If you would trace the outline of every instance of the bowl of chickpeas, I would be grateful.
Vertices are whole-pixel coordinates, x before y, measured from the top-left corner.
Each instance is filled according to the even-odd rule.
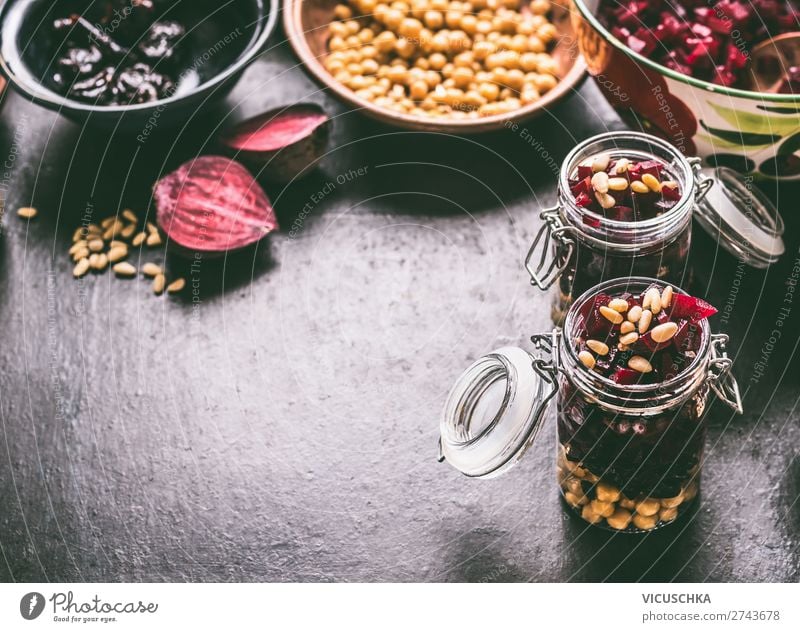
[[[537,115],[573,91],[585,75],[586,67],[579,52],[571,24],[568,0],[393,0],[285,0],[284,23],[289,41],[309,72],[342,100],[375,119],[408,129],[456,133],[483,132],[503,128],[509,120],[520,121]]]

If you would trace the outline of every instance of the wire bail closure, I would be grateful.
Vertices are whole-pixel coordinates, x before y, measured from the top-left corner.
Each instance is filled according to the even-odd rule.
[[[550,288],[566,269],[575,247],[575,241],[568,236],[573,231],[571,226],[566,225],[562,222],[559,205],[541,211],[540,218],[545,222],[537,234],[529,250],[525,260],[525,266],[531,278],[531,283],[543,291]],[[532,263],[541,241],[541,254],[535,268]],[[556,246],[554,255],[548,260],[549,245],[553,241]]]
[[[728,357],[725,349],[729,338],[727,334],[711,334],[711,359],[709,365],[709,385],[717,396],[738,414],[743,414],[743,406],[738,383],[731,372],[733,361]]]

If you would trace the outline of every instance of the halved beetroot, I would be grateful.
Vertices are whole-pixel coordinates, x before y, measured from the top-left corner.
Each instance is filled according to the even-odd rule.
[[[306,103],[272,110],[244,121],[225,131],[220,137],[220,142],[237,157],[271,180],[285,183],[313,169],[322,157],[328,141],[329,131],[329,118],[322,108],[316,104]]]
[[[695,324],[704,319],[717,313],[717,309],[702,299],[681,294],[675,294],[669,309],[669,314],[672,319],[687,319],[690,323]]]
[[[611,377],[611,379],[618,384],[629,385],[636,384],[642,376],[643,374],[634,370],[622,367],[617,367]]]
[[[242,165],[225,157],[217,156],[202,156],[183,164],[175,171],[161,178],[154,187],[154,198],[158,226],[168,235],[170,241],[187,250],[219,254],[253,244],[277,228],[278,224],[270,202],[262,188]]]

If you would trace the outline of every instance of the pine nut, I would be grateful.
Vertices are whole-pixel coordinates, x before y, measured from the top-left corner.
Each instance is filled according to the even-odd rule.
[[[17,210],[17,214],[20,218],[27,219],[33,219],[38,213],[37,209],[32,207],[22,207]]]
[[[649,188],[643,182],[637,181],[631,181],[630,186],[631,190],[635,193],[641,194],[645,194],[650,192]]]
[[[89,263],[91,268],[94,269],[97,263],[99,255],[98,253],[92,253],[89,257]]]
[[[616,502],[619,498],[621,494],[620,490],[616,487],[607,483],[599,482],[595,488],[596,498],[601,501],[608,502]]]
[[[661,302],[660,293],[657,288],[651,288],[646,292],[642,305],[644,309],[648,309],[655,315],[661,311]]]
[[[167,286],[168,293],[173,294],[179,293],[185,286],[185,279],[181,278],[178,278]]]
[[[633,370],[637,371],[641,373],[648,373],[653,370],[652,366],[648,360],[641,356],[632,356],[628,362],[628,367]]]
[[[147,246],[154,247],[161,245],[162,241],[158,233],[151,233],[146,239]]]
[[[638,322],[638,329],[640,334],[646,333],[651,323],[652,319],[652,312],[649,310],[643,310],[640,318]]]
[[[660,503],[657,499],[647,498],[635,504],[635,508],[637,513],[644,516],[653,516],[657,514],[660,508]]]
[[[72,239],[73,243],[75,243],[82,240],[85,241],[84,239],[84,235],[85,231],[83,227],[78,227],[73,233]]]
[[[141,269],[143,274],[148,277],[154,277],[162,273],[162,268],[158,265],[154,263],[148,262],[143,265]]]
[[[632,323],[638,322],[641,317],[643,311],[642,307],[638,305],[634,305],[627,313],[627,319]]]
[[[117,240],[113,240],[109,242],[109,248],[123,247],[127,249],[127,243],[124,241]]]
[[[619,339],[619,343],[626,345],[631,345],[635,343],[638,339],[639,335],[637,332],[633,331],[623,335]]]
[[[623,316],[618,312],[606,306],[600,306],[599,311],[605,318],[614,324],[619,324],[623,322]]]
[[[117,263],[113,266],[113,270],[117,276],[129,278],[136,275],[136,269],[133,265],[128,262],[121,262]]]
[[[630,165],[630,160],[626,158],[622,158],[615,162],[614,171],[615,174],[621,174],[627,172]]]
[[[645,516],[637,513],[633,518],[633,525],[642,530],[649,530],[653,529],[656,525],[657,521],[657,516]]]
[[[83,258],[78,261],[73,270],[73,277],[78,278],[82,277],[89,271],[90,265],[88,258]]]
[[[109,250],[108,255],[108,260],[112,263],[116,263],[123,260],[128,256],[128,249],[125,247],[116,247]]]
[[[69,250],[68,254],[72,255],[79,250],[87,248],[88,245],[86,240],[81,239],[72,244]]]
[[[609,189],[609,179],[607,174],[603,171],[599,171],[592,176],[591,180],[591,184],[595,191],[602,193],[607,193]]]
[[[612,196],[607,193],[596,192],[595,197],[600,205],[604,209],[609,209],[616,205],[616,200]]]
[[[678,188],[678,184],[676,181],[672,180],[666,180],[661,183],[662,188],[667,187],[671,189],[676,189]]]
[[[164,274],[157,274],[153,280],[152,288],[155,294],[158,295],[162,294],[165,288],[166,278]]]
[[[695,498],[698,492],[698,486],[696,482],[692,481],[686,487],[683,491],[685,502],[688,502]]]
[[[672,286],[667,286],[663,291],[661,295],[661,304],[662,308],[666,308],[670,306],[674,293]]]
[[[576,508],[586,504],[588,502],[588,498],[584,495],[578,495],[572,492],[567,491],[564,495],[565,500],[572,506]]]
[[[122,238],[126,239],[130,239],[133,235],[137,228],[136,224],[129,224],[122,229],[119,233]]]
[[[89,224],[86,228],[85,233],[89,239],[92,235],[99,235],[103,232],[99,226],[95,224]]]
[[[613,177],[608,179],[608,189],[616,191],[623,191],[627,189],[629,184],[627,179],[620,177]]]
[[[622,313],[628,312],[628,302],[624,299],[619,298],[615,298],[610,300],[608,306],[615,311]]]
[[[590,352],[584,350],[579,353],[578,356],[580,360],[587,369],[593,369],[596,363],[594,358]]]
[[[599,355],[604,356],[608,354],[609,350],[608,345],[600,341],[590,339],[586,341],[586,345],[593,351]]]
[[[133,211],[129,209],[125,209],[122,213],[123,217],[130,222],[136,224],[138,223],[138,218]]]
[[[147,222],[146,226],[147,230],[150,234],[158,234],[158,227],[154,224],[151,222]]]
[[[116,221],[116,216],[109,216],[105,218],[100,222],[100,227],[104,230],[110,227]]]
[[[73,253],[72,257],[75,262],[88,257],[90,253],[87,247],[83,247],[78,249]]]
[[[121,231],[124,227],[122,223],[117,220],[115,220],[110,226],[106,228],[103,234],[103,240],[109,241],[116,238]]]
[[[657,343],[663,343],[668,341],[678,332],[678,325],[673,322],[666,322],[655,327],[650,331],[651,339]]]
[[[651,190],[655,192],[661,192],[661,184],[657,178],[650,173],[643,174],[641,179],[644,184]]]
[[[92,252],[99,252],[103,250],[105,245],[104,241],[101,239],[94,239],[89,241],[87,245],[88,249]]]
[[[131,244],[135,247],[140,247],[145,241],[147,237],[147,233],[143,232],[139,232],[133,239]]]
[[[98,253],[95,265],[93,267],[94,270],[100,271],[104,270],[108,264],[108,256],[104,253]]]
[[[627,320],[620,325],[620,334],[626,334],[635,331],[636,327],[635,324]]]
[[[607,169],[610,162],[610,155],[605,153],[603,154],[599,154],[592,159],[592,168],[593,172],[599,172],[604,171]]]
[[[606,519],[608,525],[613,528],[619,530],[625,530],[629,525],[633,515],[628,511],[619,507],[613,514]]]
[[[632,510],[634,509],[635,505],[634,501],[629,499],[623,495],[618,502],[619,506],[625,509]]]

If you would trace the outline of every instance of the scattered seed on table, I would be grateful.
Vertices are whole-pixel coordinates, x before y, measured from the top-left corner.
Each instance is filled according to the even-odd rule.
[[[178,293],[184,289],[185,285],[185,279],[181,278],[178,278],[167,286],[168,293],[173,294]]]
[[[165,288],[166,278],[164,274],[156,274],[153,280],[152,288],[155,294],[158,295],[162,294]]]
[[[138,218],[136,214],[130,209],[125,209],[122,213],[123,218],[134,224],[138,224]]]
[[[122,238],[127,239],[131,238],[135,232],[137,228],[136,224],[129,224],[122,229],[119,234]]]
[[[81,258],[75,266],[73,270],[73,276],[77,278],[83,277],[87,273],[90,268],[90,263],[88,258]]]
[[[105,230],[106,229],[112,225],[116,221],[116,216],[109,216],[105,218],[100,222],[100,227]]]
[[[94,270],[101,271],[107,267],[108,263],[108,256],[104,253],[98,253],[95,265],[92,266]]]
[[[158,233],[151,233],[146,240],[147,245],[151,247],[156,247],[162,244],[162,241]]]
[[[72,255],[79,250],[87,248],[88,244],[86,240],[81,239],[73,243],[68,252],[68,254]]]
[[[79,227],[73,232],[72,241],[73,243],[77,243],[79,241],[85,241],[84,237],[86,233],[85,229],[83,227]]]
[[[147,231],[151,234],[158,234],[158,227],[154,224],[151,222],[147,222],[146,227],[147,227]]]
[[[148,262],[143,265],[141,269],[144,275],[148,277],[155,277],[160,274],[162,274],[162,270],[160,266],[152,262]]]
[[[117,276],[129,278],[135,276],[137,271],[135,266],[134,266],[128,262],[121,262],[117,263],[113,266],[113,270]]]
[[[32,219],[36,216],[38,212],[36,208],[30,207],[22,207],[18,209],[17,214],[20,217],[26,219]]]
[[[140,232],[134,237],[132,241],[132,245],[135,247],[141,246],[145,241],[147,237],[147,233],[143,232]]]
[[[76,250],[72,255],[73,261],[77,262],[81,259],[89,257],[90,252],[86,246]]]
[[[115,240],[111,240],[109,243],[109,247],[110,249],[120,247],[128,249],[127,248],[127,244],[125,241]]]
[[[105,246],[104,240],[100,239],[94,239],[89,241],[87,245],[88,249],[92,252],[99,252],[103,250]]]

